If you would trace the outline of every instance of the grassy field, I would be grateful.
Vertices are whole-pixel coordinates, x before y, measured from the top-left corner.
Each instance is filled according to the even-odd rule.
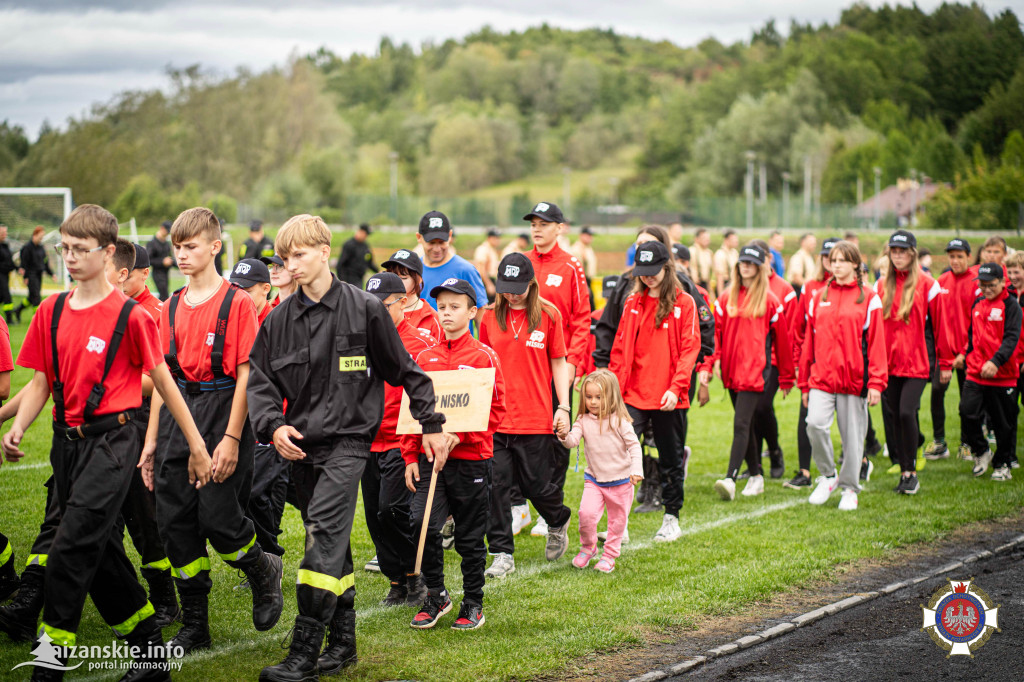
[[[836,497],[822,509],[806,504],[806,493],[783,489],[780,481],[769,481],[765,496],[723,503],[713,491],[713,482],[725,472],[731,438],[732,408],[717,381],[708,407],[692,410],[689,441],[693,451],[681,520],[684,538],[665,546],[651,542],[661,520],[654,515],[634,516],[630,521],[631,544],[626,545],[613,575],[574,569],[568,561],[579,547],[575,514],[570,531],[571,544],[566,558],[551,564],[543,559],[543,540],[523,533],[517,540],[517,572],[509,578],[486,586],[486,624],[480,631],[465,633],[451,631],[452,613],[434,631],[416,632],[407,626],[415,611],[410,608],[387,609],[378,605],[387,590],[386,579],[360,569],[375,554],[359,511],[352,537],[356,574],[360,664],[345,674],[348,679],[489,680],[526,679],[572,672],[576,661],[588,654],[657,641],[691,632],[699,619],[741,612],[748,604],[838,573],[845,561],[883,556],[897,546],[931,541],[968,522],[1019,514],[1024,503],[1024,474],[1005,484],[971,477],[968,464],[954,459],[930,463],[921,475],[921,492],[914,498],[891,493],[895,480],[881,461],[854,514],[839,514]],[[279,625],[269,633],[256,633],[251,626],[249,593],[232,590],[239,579],[213,554],[214,591],[211,598],[213,650],[187,659],[179,680],[254,680],[263,666],[282,659],[281,645],[295,616],[294,575],[303,545],[303,531],[297,511],[287,508],[282,543],[286,547],[285,612]],[[3,532],[11,537],[20,566],[42,518],[50,427],[44,417],[26,435],[24,463],[0,467]],[[795,394],[776,403],[789,471],[795,468],[797,400]],[[27,668],[8,673],[14,665],[31,659],[29,645],[13,644],[0,634],[0,670],[7,679],[28,679]],[[79,634],[79,644],[108,645],[112,636],[89,602]],[[461,582],[457,555],[450,551],[445,565],[449,588],[459,602]],[[566,503],[577,510],[584,480],[581,471],[569,470]],[[950,441],[958,434],[955,385],[947,397]],[[16,352],[25,332],[27,320],[11,329]],[[28,371],[15,370],[15,391],[28,379]],[[931,436],[928,408],[921,412],[922,429]],[[68,679],[111,679],[77,672]],[[882,429],[877,407],[873,412],[876,428]]]

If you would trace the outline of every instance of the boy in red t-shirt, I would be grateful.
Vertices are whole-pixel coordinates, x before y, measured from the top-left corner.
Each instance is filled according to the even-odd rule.
[[[476,293],[469,281],[449,278],[429,292],[437,301],[439,315],[446,338],[437,346],[419,353],[415,362],[427,372],[471,368],[496,368],[495,381],[487,431],[467,433],[445,433],[449,446],[448,457],[425,454],[420,435],[403,436],[401,440],[402,455],[406,465],[405,476],[406,486],[415,493],[412,502],[413,528],[422,528],[431,476],[438,476],[429,522],[422,567],[428,594],[419,612],[410,623],[411,627],[421,629],[432,628],[453,606],[444,584],[444,557],[440,532],[450,512],[455,522],[455,548],[462,557],[464,600],[452,629],[474,629],[484,624],[482,608],[487,548],[484,541],[488,518],[488,502],[492,471],[493,435],[505,414],[504,385],[500,363],[493,350],[472,337],[468,327],[477,314]]]
[[[189,278],[189,285],[174,294],[163,306],[160,325],[163,350],[178,387],[212,455],[212,484],[198,490],[185,484],[188,459],[182,431],[163,407],[159,396],[154,397],[143,459],[144,477],[153,484],[159,509],[158,522],[182,601],[184,624],[170,644],[190,652],[211,646],[208,623],[208,595],[212,585],[207,540],[227,564],[244,572],[253,593],[253,624],[258,631],[270,630],[279,619],[283,605],[280,583],[283,571],[281,558],[264,552],[257,541],[253,524],[243,513],[252,483],[254,438],[248,421],[246,391],[249,369],[249,354],[257,329],[255,307],[251,298],[218,275],[213,261],[222,248],[220,224],[211,210],[199,207],[182,212],[171,227],[171,239],[179,269]]]
[[[188,477],[199,487],[209,479],[209,455],[160,355],[155,321],[104,278],[105,265],[114,256],[117,233],[117,218],[97,205],[81,205],[62,223],[60,249],[69,273],[79,285],[74,290],[49,297],[36,311],[17,362],[36,373],[21,394],[15,423],[2,440],[7,461],[17,461],[25,455],[19,447],[27,429],[53,393],[54,436],[52,443],[53,487],[59,519],[47,560],[42,630],[60,647],[74,646],[86,594],[90,595],[107,624],[141,652],[129,675],[152,671],[152,679],[169,679],[153,610],[136,578],[115,527],[121,507],[128,491],[142,437],[139,428],[123,428],[136,418],[142,402],[142,373],[148,370],[158,391],[169,396],[168,409],[182,425],[190,454]],[[59,680],[64,671],[37,667],[36,677]]]
[[[7,537],[0,532],[0,602],[6,601],[19,587],[20,581],[14,568],[14,557],[13,548]],[[6,400],[10,393],[10,375],[13,368],[13,359],[11,350],[9,329],[5,321],[0,320],[0,401]]]

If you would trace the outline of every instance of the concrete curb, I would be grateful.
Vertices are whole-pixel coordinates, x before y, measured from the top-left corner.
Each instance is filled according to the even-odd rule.
[[[923,582],[964,567],[969,564],[1004,553],[1024,544],[1024,534],[991,550],[985,550],[969,555],[926,574],[884,586],[876,591],[854,595],[810,611],[757,633],[717,646],[700,655],[654,670],[632,679],[628,682],[655,682],[688,672],[714,659],[741,651],[781,636],[801,627],[874,599]]]

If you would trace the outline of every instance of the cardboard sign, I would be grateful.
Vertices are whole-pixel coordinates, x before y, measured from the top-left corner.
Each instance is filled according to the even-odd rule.
[[[495,368],[483,369],[465,369],[431,372],[426,372],[433,382],[435,397],[435,411],[445,414],[446,420],[442,430],[448,433],[459,433],[487,431],[495,380]],[[411,415],[408,395],[403,391],[402,400],[396,430],[397,435],[422,433],[422,428],[418,421]]]

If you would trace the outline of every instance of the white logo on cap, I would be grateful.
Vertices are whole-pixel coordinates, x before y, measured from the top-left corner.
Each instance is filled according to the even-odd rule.
[[[450,286],[456,284],[459,280],[456,278],[449,278],[443,282],[442,286],[446,286],[444,287]]]
[[[761,256],[760,252],[758,250],[754,249],[744,249],[744,254],[760,258]]]
[[[518,266],[510,265],[506,265],[504,276],[508,278],[509,277],[518,277],[520,273],[520,269]]]
[[[432,217],[429,219],[428,226],[430,228],[443,228],[443,222],[442,218],[438,217]]]
[[[406,259],[410,256],[410,252],[405,250],[400,250],[394,254],[394,259]]]
[[[380,287],[381,281],[380,279],[370,279],[367,284],[367,291],[372,291],[376,290]]]
[[[235,270],[235,274],[248,274],[251,268],[250,264],[244,263],[238,263]]]
[[[649,251],[644,251],[639,254],[638,258],[639,262],[651,262],[653,259],[653,252]]]
[[[535,210],[537,212],[547,212],[550,208],[549,204],[541,202],[536,205]]]
[[[905,235],[901,235],[897,234],[892,236],[892,240],[895,241],[903,241],[903,242],[907,241],[907,236]]]

